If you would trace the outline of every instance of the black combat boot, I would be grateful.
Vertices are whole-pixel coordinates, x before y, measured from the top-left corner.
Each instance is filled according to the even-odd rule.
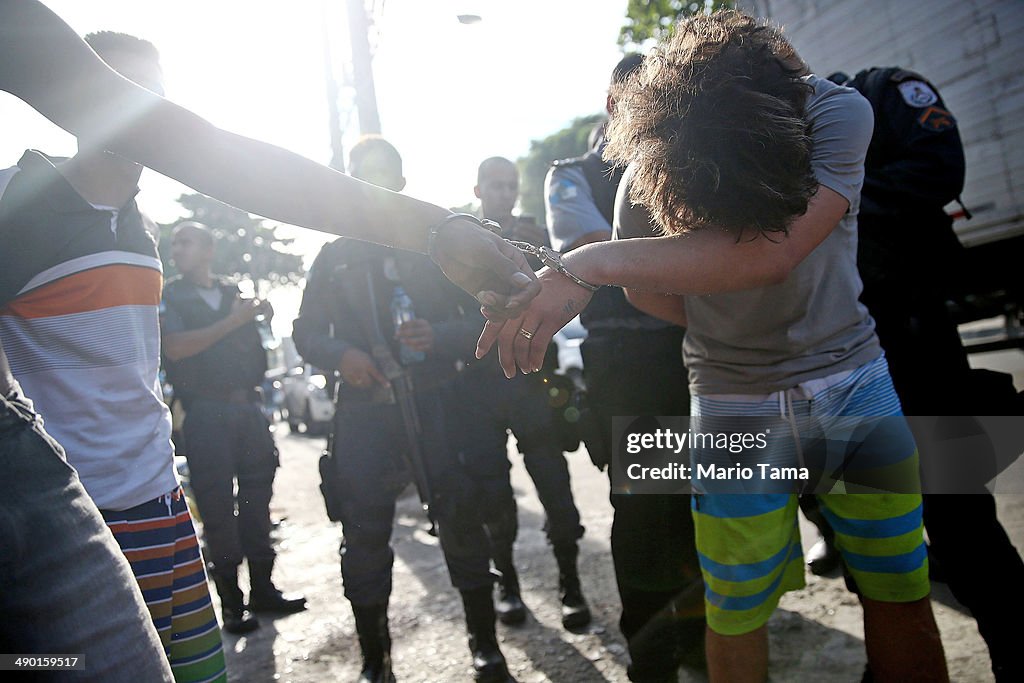
[[[562,607],[561,611],[563,627],[570,630],[580,629],[588,625],[591,620],[591,613],[582,593],[577,568],[577,561],[578,547],[574,541],[571,545],[555,546],[554,553],[559,569],[559,584]]]
[[[363,665],[357,683],[394,683],[395,679],[392,671],[390,653],[391,642],[388,627],[387,604],[379,605],[358,606],[353,604],[352,607],[355,619],[356,628],[363,659]]]
[[[472,654],[475,679],[478,683],[516,683],[508,671],[504,657],[499,649],[495,629],[495,614],[491,587],[487,586],[468,591],[460,591],[463,600],[469,637],[468,642]]]
[[[807,520],[818,527],[818,531],[821,535],[804,557],[807,566],[816,577],[821,577],[836,570],[844,560],[836,546],[836,532],[817,506],[806,505],[801,501],[801,507]]]
[[[249,608],[254,611],[282,614],[291,614],[306,610],[306,601],[304,596],[296,594],[290,594],[286,595],[276,588],[271,579],[274,561],[253,561],[249,560],[250,583],[251,587]]]
[[[496,605],[497,618],[505,625],[520,625],[526,620],[526,609],[521,597],[520,588],[516,571],[512,559],[512,553],[510,551],[494,558],[495,567],[501,576],[498,583],[499,591],[499,598]]]
[[[805,561],[812,574],[819,576],[827,575],[837,569],[841,563],[841,555],[835,545],[835,535],[834,531],[822,512],[813,496],[809,497],[801,496],[799,504],[806,518],[818,529],[820,536],[818,540],[805,555]]]
[[[243,594],[238,585],[237,574],[237,568],[229,569],[211,569],[210,573],[220,598],[223,625],[223,629],[229,633],[236,634],[243,634],[251,632],[259,627],[259,622],[245,606]]]
[[[841,555],[835,546],[833,533],[818,539],[805,556],[805,561],[811,573],[817,576],[823,576],[831,573],[839,567],[841,562]]]

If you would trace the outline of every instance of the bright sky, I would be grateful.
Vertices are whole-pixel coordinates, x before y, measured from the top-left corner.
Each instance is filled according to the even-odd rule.
[[[385,0],[379,0],[374,69],[383,134],[396,145],[406,160],[407,193],[442,205],[460,205],[472,200],[476,165],[487,156],[504,155],[513,159],[527,152],[530,140],[556,131],[576,116],[600,111],[610,71],[620,56],[615,42],[627,0]],[[43,0],[81,34],[103,29],[127,32],[152,41],[161,52],[168,96],[222,127],[285,147],[324,164],[330,160],[323,35],[329,31],[338,76],[349,53],[344,0],[215,0],[89,0]],[[12,96],[0,92],[0,118],[5,124],[0,146],[0,169],[16,162],[24,148],[35,147],[52,154],[73,154],[75,141]],[[174,199],[184,188],[152,172],[143,178],[139,205],[157,220],[168,221],[180,215]],[[479,14],[484,20],[472,26],[458,23],[456,14]],[[353,113],[345,145],[349,148],[359,134]],[[342,93],[342,109],[351,103],[351,92]]]

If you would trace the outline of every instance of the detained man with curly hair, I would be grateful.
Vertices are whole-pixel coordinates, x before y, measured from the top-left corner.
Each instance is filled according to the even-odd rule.
[[[848,451],[886,452],[894,465],[916,473],[917,452],[901,413],[872,320],[858,300],[861,284],[856,268],[856,216],[873,120],[870,105],[855,92],[814,76],[778,30],[736,12],[721,12],[680,22],[668,43],[648,56],[641,71],[624,85],[611,120],[605,157],[628,166],[617,199],[616,228],[618,240],[587,245],[562,256],[558,267],[541,271],[542,292],[519,319],[489,322],[480,339],[478,355],[496,343],[505,374],[539,368],[549,337],[589,302],[593,285],[620,285],[637,307],[688,327],[682,351],[690,373],[691,413],[699,419],[774,416],[793,426],[793,436],[777,440],[796,454],[837,443],[832,433],[810,442],[796,426],[887,418],[865,436],[846,434]],[[766,624],[783,593],[805,585],[794,493],[746,489],[745,496],[713,491],[694,497],[693,511],[706,594],[708,667],[712,681],[765,681],[768,653]],[[864,606],[867,659],[875,681],[947,680],[942,647],[931,609],[919,494],[912,488],[872,495],[826,494],[820,497]]]

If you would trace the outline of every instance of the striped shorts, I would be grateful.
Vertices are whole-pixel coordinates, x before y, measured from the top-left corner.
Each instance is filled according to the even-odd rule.
[[[794,493],[710,493],[694,496],[692,505],[700,564],[705,582],[705,602],[708,626],[719,635],[741,635],[765,625],[783,593],[804,587],[804,563],[797,520],[798,500]],[[823,427],[826,433],[806,442],[795,427],[789,450],[824,448],[839,441],[846,446],[890,453],[900,453],[903,470],[917,472],[917,453],[913,437],[905,423],[883,356],[857,369],[807,382],[789,390],[766,395],[692,396],[691,409],[693,416],[784,416],[795,425],[802,419]],[[836,533],[836,543],[862,595],[883,602],[912,602],[929,595],[927,559],[923,536],[921,498],[919,493],[850,494],[834,492],[818,496],[821,508]],[[857,432],[846,418],[858,416],[895,418],[881,421],[886,428]],[[841,434],[830,434],[828,425],[835,425]],[[700,460],[701,452],[690,452],[695,462]]]
[[[210,681],[227,682],[225,660],[218,623],[211,601],[205,569],[196,534],[183,493],[180,488],[156,500],[122,511],[102,511],[105,520],[129,562],[141,589],[171,666],[176,683]]]

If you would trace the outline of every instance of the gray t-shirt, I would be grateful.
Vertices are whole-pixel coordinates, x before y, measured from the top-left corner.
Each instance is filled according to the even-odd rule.
[[[685,297],[688,326],[683,348],[693,394],[765,394],[790,388],[805,381],[856,368],[878,357],[881,351],[870,315],[858,300],[862,287],[856,264],[859,197],[864,175],[864,158],[872,134],[873,118],[871,105],[854,90],[811,75],[806,80],[814,87],[806,106],[813,139],[812,169],[818,183],[844,196],[851,206],[832,233],[794,269],[784,283],[752,290]],[[616,237],[650,236],[649,219],[642,207],[624,208],[626,202],[618,201]],[[618,199],[623,199],[627,182],[624,178]]]

